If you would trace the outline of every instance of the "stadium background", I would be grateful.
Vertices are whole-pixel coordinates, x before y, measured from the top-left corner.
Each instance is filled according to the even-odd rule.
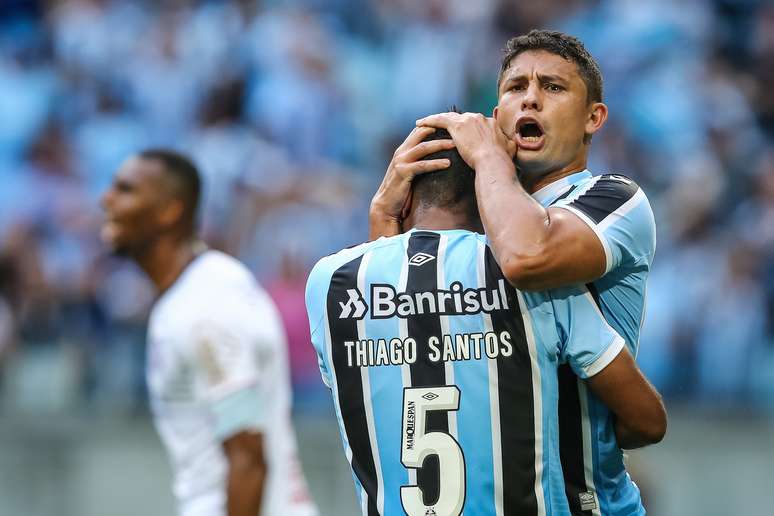
[[[237,255],[249,265],[277,301],[288,329],[302,458],[314,496],[326,515],[355,515],[354,491],[308,338],[303,302],[304,276],[317,257],[366,239],[366,210],[393,151],[419,117],[457,104],[463,110],[491,112],[501,48],[508,37],[535,27],[557,28],[579,36],[601,63],[611,118],[593,145],[591,170],[622,172],[635,178],[649,195],[658,221],[658,248],[648,290],[648,311],[641,341],[640,364],[666,398],[671,417],[668,438],[658,446],[631,454],[632,475],[642,485],[653,516],[769,515],[774,461],[774,100],[774,3],[763,0],[595,1],[440,0],[174,1],[63,0],[47,1],[0,1],[0,515],[110,516],[173,513],[166,458],[150,425],[142,376],[144,322],[153,293],[134,267],[107,256],[97,240],[98,199],[123,157],[146,146],[172,146],[194,155],[205,176],[204,230],[208,243]]]

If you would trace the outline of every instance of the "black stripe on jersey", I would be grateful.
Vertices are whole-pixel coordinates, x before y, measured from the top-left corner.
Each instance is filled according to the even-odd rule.
[[[573,185],[572,187],[568,189],[565,193],[555,199],[552,204],[557,202],[568,197],[570,194],[578,188],[578,185]]]
[[[362,260],[362,255],[356,259],[343,265],[333,274],[327,297],[328,322],[330,329],[332,360],[335,371],[340,410],[344,427],[352,454],[352,468],[368,496],[368,516],[378,516],[378,511],[376,503],[378,486],[375,466],[371,448],[363,395],[363,388],[360,367],[349,367],[344,342],[358,340],[357,323],[356,319],[342,319],[336,316],[341,312],[341,303],[346,303],[349,298],[348,290],[357,288],[357,276]]]
[[[569,365],[563,364],[558,369],[559,405],[558,403],[559,421],[560,460],[561,461],[565,484],[565,490],[572,516],[587,516],[590,512],[581,510],[580,494],[590,490],[586,483],[585,476],[585,470],[582,421],[579,393],[578,379]]]
[[[565,483],[565,489],[572,516],[581,516],[589,514],[590,509],[585,511],[581,510],[580,494],[592,491],[592,487],[586,483],[585,472],[585,460],[592,461],[592,457],[585,457],[583,443],[583,418],[581,413],[579,380],[569,365],[565,364],[559,367],[558,372],[559,402],[558,406],[559,416],[560,457]],[[598,289],[592,282],[586,285],[597,307],[601,309]]]
[[[442,332],[439,314],[418,314],[407,318],[407,334],[417,341],[417,361],[410,365],[411,386],[416,387],[441,386],[446,385],[445,369],[443,361],[433,362],[429,361],[428,339],[432,336],[441,338]],[[408,265],[406,293],[437,291],[438,269],[444,265],[437,259],[440,240],[440,234],[420,231],[411,234],[407,248],[407,260],[421,252],[436,259],[426,260],[420,265]],[[424,462],[422,468],[417,471],[417,484],[422,491],[425,505],[433,505],[437,502],[440,492],[438,456],[432,454]],[[448,411],[430,411],[427,416],[425,432],[440,431],[448,434]]]
[[[498,356],[497,362],[502,464],[503,508],[504,514],[530,516],[537,514],[537,501],[535,493],[535,425],[531,359],[521,312],[525,308],[520,306],[516,290],[505,280],[509,311],[498,310],[491,313],[492,329],[498,336],[505,331],[510,333],[513,352],[509,357]],[[490,250],[487,246],[485,266],[486,289],[495,289],[504,277]]]
[[[584,213],[592,220],[598,224],[634,196],[639,189],[637,183],[621,175],[610,174],[601,176],[591,188],[569,203],[570,206]]]

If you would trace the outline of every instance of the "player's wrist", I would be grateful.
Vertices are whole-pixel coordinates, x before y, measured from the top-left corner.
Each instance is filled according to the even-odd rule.
[[[513,161],[506,151],[498,146],[493,145],[476,152],[473,157],[473,167],[476,174],[503,174],[516,177],[516,170]]]
[[[396,215],[385,208],[383,204],[378,201],[374,200],[371,204],[369,211],[369,240],[373,240],[383,236],[393,236],[399,234],[401,231],[402,220],[399,215]]]
[[[402,204],[396,208],[397,204],[393,202],[391,203],[385,200],[381,194],[376,194],[372,200],[369,209],[369,220],[384,221],[389,221],[394,220],[400,222]]]

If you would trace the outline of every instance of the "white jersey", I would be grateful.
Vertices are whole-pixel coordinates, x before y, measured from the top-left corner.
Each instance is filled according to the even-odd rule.
[[[221,442],[241,430],[257,430],[263,434],[263,446],[269,474],[264,490],[261,515],[307,516],[318,514],[309,498],[297,455],[295,437],[290,418],[291,400],[285,336],[275,306],[247,269],[234,258],[216,251],[207,251],[195,259],[154,306],[149,322],[147,376],[155,424],[170,457],[174,473],[174,491],[181,516],[221,516],[226,514],[226,478],[228,466]]]

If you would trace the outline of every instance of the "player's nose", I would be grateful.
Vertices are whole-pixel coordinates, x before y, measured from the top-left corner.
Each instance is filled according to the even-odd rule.
[[[540,96],[541,89],[536,82],[532,81],[529,84],[522,98],[521,106],[522,110],[535,110],[539,111],[542,107],[542,102]]]
[[[113,195],[113,191],[112,187],[106,190],[100,197],[100,205],[103,211],[109,211],[111,204],[112,206]]]

